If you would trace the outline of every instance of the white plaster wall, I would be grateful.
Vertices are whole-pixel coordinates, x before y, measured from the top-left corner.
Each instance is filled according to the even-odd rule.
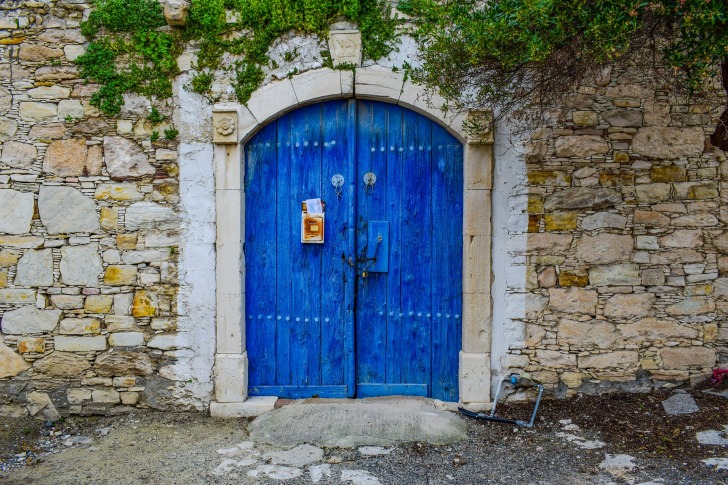
[[[180,382],[174,393],[180,404],[205,410],[211,398],[213,389],[213,369],[215,349],[215,292],[216,288],[215,271],[215,242],[216,238],[213,157],[213,146],[209,139],[211,135],[211,106],[198,95],[179,89],[177,103],[178,109],[175,115],[182,128],[178,157],[179,164],[181,233],[178,272],[180,286],[178,298],[178,348],[184,349],[177,352],[178,363],[159,371],[163,376]],[[182,78],[177,85],[185,82]]]
[[[500,123],[495,126],[493,201],[492,219],[493,237],[492,246],[493,294],[493,327],[491,353],[491,396],[493,396],[499,380],[504,378],[513,362],[513,358],[508,356],[508,351],[511,346],[520,346],[524,338],[524,326],[521,320],[525,317],[526,283],[526,259],[525,255],[528,221],[527,211],[527,191],[524,183],[526,179],[526,166],[522,153],[522,143],[512,143],[511,127],[506,123]]]

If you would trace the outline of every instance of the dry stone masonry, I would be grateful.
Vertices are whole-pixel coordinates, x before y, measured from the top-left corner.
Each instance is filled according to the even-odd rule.
[[[73,61],[86,50],[86,41],[78,27],[90,11],[89,3],[76,0],[10,1],[0,3],[0,269],[0,412],[7,406],[24,406],[39,394],[64,413],[95,414],[136,406],[167,408],[175,382],[163,377],[162,368],[175,362],[180,349],[174,346],[177,307],[178,189],[176,141],[150,142],[150,132],[171,127],[168,123],[154,127],[146,118],[152,106],[145,99],[131,98],[124,115],[118,119],[104,118],[89,102],[96,87],[81,80]],[[171,109],[158,106],[164,115],[171,116]]]
[[[526,145],[528,208],[526,259],[526,308],[522,344],[510,345],[510,364],[532,372],[560,395],[572,395],[576,390],[593,391],[613,387],[647,390],[652,385],[701,380],[716,364],[728,361],[727,287],[728,275],[728,214],[725,210],[728,166],[724,153],[711,147],[706,137],[715,120],[686,103],[671,103],[666,97],[656,96],[631,73],[609,71],[596,82],[582,87],[548,127],[537,131]]]

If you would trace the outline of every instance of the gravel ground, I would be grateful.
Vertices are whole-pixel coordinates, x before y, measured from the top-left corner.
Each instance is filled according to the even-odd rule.
[[[579,484],[583,483],[728,484],[728,459],[723,470],[707,464],[702,460],[728,458],[728,445],[699,445],[695,433],[711,429],[728,441],[721,426],[728,426],[728,398],[707,397],[699,390],[691,390],[702,410],[692,415],[668,417],[658,404],[672,393],[645,395],[616,395],[545,402],[536,427],[528,429],[467,418],[468,438],[456,445],[438,446],[414,442],[387,449],[366,450],[327,448],[309,464],[273,465],[265,454],[274,449],[248,441],[247,420],[217,420],[201,414],[171,414],[143,413],[111,418],[69,418],[59,423],[0,418],[0,484],[52,483],[65,484],[175,484],[306,483],[370,485],[383,484]],[[499,415],[521,418],[529,412],[530,406],[504,406]],[[366,455],[361,451],[384,454]]]

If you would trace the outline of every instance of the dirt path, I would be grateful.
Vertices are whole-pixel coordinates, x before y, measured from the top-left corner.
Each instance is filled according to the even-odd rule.
[[[713,438],[728,440],[721,427],[728,425],[728,399],[693,391],[700,413],[667,417],[660,403],[672,393],[657,395],[630,395],[593,397],[545,403],[536,429],[528,429],[463,418],[467,424],[467,438],[456,445],[437,446],[415,443],[389,448],[353,449],[307,447],[287,453],[249,441],[246,420],[218,420],[199,414],[164,415],[149,413],[109,418],[71,418],[50,428],[32,420],[10,419],[0,420],[0,484],[33,483],[83,484],[312,483],[332,484],[349,483],[354,485],[448,483],[458,484],[537,483],[541,484],[614,483],[713,484],[728,483],[728,469],[718,469],[702,461],[728,459],[728,445],[699,445],[696,433],[714,429]],[[503,415],[528,414],[529,406],[504,406]],[[31,463],[10,470],[22,461]],[[25,452],[23,459],[16,455]]]

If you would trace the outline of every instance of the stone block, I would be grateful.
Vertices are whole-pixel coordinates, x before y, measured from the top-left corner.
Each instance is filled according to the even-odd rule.
[[[535,293],[529,293],[525,295],[525,300],[524,317],[528,320],[538,320],[542,315],[549,301],[549,297]]]
[[[621,215],[609,212],[600,212],[584,217],[581,223],[581,229],[589,231],[605,228],[625,229],[626,226],[627,218]]]
[[[190,7],[190,2],[187,0],[163,0],[162,3],[164,17],[168,25],[176,27],[182,27],[186,25],[188,19]]]
[[[63,310],[70,310],[79,309],[83,308],[84,304],[84,297],[77,295],[51,295],[51,302],[54,307]]]
[[[527,180],[530,185],[542,185],[567,187],[571,186],[572,176],[564,170],[529,170],[527,173]]]
[[[639,361],[639,353],[636,351],[625,350],[601,354],[595,354],[578,357],[578,368],[587,368],[602,369],[611,368],[626,369],[636,367]]]
[[[132,347],[141,346],[145,344],[144,334],[140,332],[120,332],[116,333],[109,334],[109,345],[113,347]]]
[[[716,307],[715,302],[712,298],[706,297],[688,297],[682,301],[669,306],[665,310],[667,314],[675,316],[684,316],[697,315],[714,312]]]
[[[58,118],[65,120],[71,119],[78,120],[84,117],[85,113],[84,107],[79,100],[73,99],[65,99],[58,102],[57,114]]]
[[[488,190],[465,190],[464,203],[464,227],[463,229],[464,235],[483,236],[489,236],[491,233],[491,192]]]
[[[383,100],[391,102],[398,102],[400,98],[404,82],[404,78],[402,72],[393,72],[391,69],[375,65],[357,70],[355,80],[355,91],[358,97]]]
[[[464,157],[466,161],[464,168],[465,189],[489,190],[492,188],[493,162],[492,145],[468,145],[465,150]]]
[[[624,285],[628,286],[641,284],[639,265],[627,263],[628,264],[618,264],[599,266],[593,267],[589,269],[589,281],[594,286],[620,286]]]
[[[634,242],[632,236],[628,235],[623,235],[603,233],[593,236],[583,234],[577,243],[577,249],[575,255],[577,260],[590,264],[606,264],[630,260],[634,247]]]
[[[638,202],[652,204],[667,200],[669,200],[671,193],[671,185],[667,183],[654,183],[652,184],[645,184],[637,185],[635,189]]]
[[[248,389],[248,370],[247,353],[241,354],[217,354],[215,358],[215,367],[214,371],[215,387],[215,399],[219,402],[234,402],[236,403],[245,401]]]
[[[28,369],[30,366],[21,356],[16,353],[0,339],[0,378],[14,377]]]
[[[545,231],[552,231],[571,230],[576,228],[577,222],[577,212],[558,212],[546,214],[544,216]]]
[[[35,140],[50,140],[63,138],[66,134],[66,128],[63,124],[57,123],[50,124],[37,124],[32,127],[29,133],[28,138]]]
[[[631,318],[651,315],[654,303],[656,302],[656,296],[650,293],[639,293],[635,294],[621,294],[615,295],[606,300],[603,312],[607,318]]]
[[[102,261],[98,251],[98,244],[94,243],[80,246],[68,246],[61,248],[61,260],[60,264],[61,280],[68,285],[77,285],[89,287],[96,287],[100,286],[99,277],[103,271]]]
[[[559,274],[559,286],[564,287],[586,287],[589,283],[589,278],[587,273],[583,272],[578,272],[562,270]]]
[[[156,334],[148,341],[147,345],[148,347],[163,350],[170,350],[175,349],[180,347],[180,340],[177,334]],[[223,355],[222,353],[217,355]]]
[[[59,333],[63,335],[98,335],[100,332],[100,320],[93,318],[66,318],[61,321],[60,326]]]
[[[602,115],[606,122],[615,127],[642,127],[643,116],[641,111],[637,110],[630,110],[616,109],[614,110],[608,110],[602,113]]]
[[[483,294],[463,293],[463,313],[462,344],[464,352],[473,353],[487,353],[490,349],[492,323],[491,314],[491,294]]]
[[[329,32],[328,45],[334,67],[345,65],[361,66],[362,60],[362,36],[360,30],[332,30]]]
[[[579,187],[560,190],[551,195],[546,198],[544,205],[545,210],[549,211],[569,209],[602,209],[615,206],[621,204],[622,198],[621,194],[615,190],[606,188],[598,189],[587,187]]]
[[[112,308],[113,302],[113,295],[89,295],[86,299],[84,309],[88,313],[110,313]]]
[[[17,342],[17,349],[18,353],[22,354],[29,353],[44,353],[46,349],[46,343],[45,338],[39,337],[20,337]]]
[[[180,225],[173,207],[150,202],[136,202],[128,207],[125,216],[125,226],[127,230],[134,231],[140,229],[177,229]]]
[[[11,119],[0,117],[0,143],[5,142],[10,140],[14,137],[17,132],[18,127],[17,122]]]
[[[0,156],[0,162],[8,165],[13,168],[22,169],[29,169],[34,165],[37,154],[37,150],[34,145],[26,143],[14,141],[6,141],[2,147],[2,156]]]
[[[559,323],[557,329],[557,340],[560,345],[567,344],[579,348],[592,347],[604,349],[612,348],[617,338],[614,325],[603,320],[578,321],[563,319]]]
[[[67,389],[67,399],[70,404],[82,404],[86,402],[91,401],[92,397],[92,390],[88,389]]]
[[[689,249],[675,249],[677,250],[667,251],[663,250],[658,253],[654,253],[650,254],[650,264],[657,264],[690,263],[700,262],[704,260],[704,256],[699,252]]]
[[[43,333],[51,333],[58,325],[62,312],[59,310],[42,310],[37,308],[33,305],[27,305],[14,310],[9,310],[4,313],[1,322],[2,332],[6,334],[21,335]]]
[[[8,288],[6,289],[0,289],[0,304],[26,304],[35,303],[36,299],[36,291],[27,289],[15,288]]]
[[[701,227],[714,227],[719,225],[719,221],[713,214],[705,213],[696,213],[678,217],[673,220],[673,225],[678,226]]]
[[[490,354],[484,353],[479,354],[467,353],[461,351],[459,355],[459,383],[460,399],[463,403],[474,402],[490,402]]]
[[[572,136],[562,136],[557,138],[555,142],[555,153],[557,157],[586,157],[603,155],[609,152],[609,145],[602,137],[593,135],[574,135]]]
[[[158,302],[156,296],[150,292],[145,290],[140,290],[135,292],[131,310],[132,316],[139,318],[155,316],[159,310]]]
[[[53,257],[51,249],[43,249],[39,250],[28,250],[19,261],[17,267],[17,271],[15,279],[15,284],[19,286],[44,287],[52,286],[54,281],[53,270]]]
[[[107,349],[106,336],[94,336],[90,337],[80,336],[65,336],[59,335],[54,338],[55,348],[57,351],[76,352],[81,352],[102,351]]]
[[[658,183],[683,182],[687,180],[686,167],[675,165],[659,165],[657,166],[652,166],[650,170],[650,175],[653,183]]]
[[[670,218],[658,212],[638,210],[634,211],[634,220],[633,218],[635,224],[643,224],[648,226],[657,227],[661,227],[668,226],[670,222]]]
[[[71,139],[57,140],[53,141],[49,146],[45,155],[43,167],[43,171],[62,177],[97,176],[101,174],[101,161],[100,157],[95,155],[89,156],[89,151],[84,138],[69,138]]]
[[[527,244],[527,250],[532,253],[553,254],[563,254],[568,250],[571,244],[572,238],[572,234],[533,233],[528,235]]]
[[[243,402],[216,402],[214,401],[210,403],[210,413],[212,417],[223,418],[255,417],[265,413],[274,409],[276,402],[278,398],[274,396],[258,396],[248,398]]]
[[[646,341],[666,341],[680,338],[693,339],[697,337],[698,333],[694,328],[682,325],[670,320],[654,318],[645,318],[632,324],[618,325],[617,328],[622,338],[627,341],[636,343],[640,343]]]
[[[34,370],[39,373],[50,377],[61,378],[76,378],[84,375],[91,365],[86,358],[73,353],[59,351],[57,348],[55,351],[39,360],[35,361],[33,365]]]
[[[463,293],[490,293],[491,279],[491,238],[487,236],[464,236],[463,267]]]
[[[537,282],[538,280],[538,286],[542,288],[551,288],[556,286],[558,282],[558,277],[555,266],[549,266],[538,273]]]
[[[108,403],[113,404],[120,403],[120,399],[119,392],[112,390],[106,389],[108,390],[92,390],[92,398],[93,402],[104,403]]]
[[[263,124],[268,120],[277,116],[286,111],[294,109],[299,103],[294,90],[290,79],[285,79],[280,81],[275,81],[263,86],[254,92],[246,105],[250,112],[259,124]]]
[[[118,225],[119,209],[116,207],[102,207],[100,213],[100,226],[102,230],[112,232],[118,230]]]
[[[656,236],[637,236],[635,242],[635,246],[637,249],[648,250],[658,250],[660,247]]]
[[[670,234],[659,238],[660,245],[664,247],[679,248],[696,248],[703,245],[704,241],[702,231],[700,230],[685,230],[679,229],[674,231]]]
[[[325,68],[314,70],[295,76],[291,79],[292,85],[297,99],[299,103],[319,102],[330,99],[340,99],[342,94],[341,85],[341,71]]]
[[[104,159],[108,172],[112,179],[121,180],[139,178],[155,174],[156,170],[149,162],[148,156],[144,152],[142,147],[129,139],[117,136],[106,136],[103,143]]]
[[[98,375],[107,377],[118,376],[142,376],[151,375],[154,371],[151,358],[145,353],[113,349],[115,350],[105,352],[97,357],[93,369]]]
[[[23,192],[10,189],[0,189],[0,232],[8,234],[18,234],[29,233],[34,210],[34,198],[33,193],[27,192]]]
[[[22,120],[28,122],[35,122],[47,120],[56,117],[58,109],[57,105],[53,103],[33,102],[20,102],[19,107],[19,115]]]
[[[536,352],[536,356],[541,366],[554,368],[575,367],[577,363],[577,356],[569,353],[552,350],[538,349]]]
[[[139,400],[139,393],[135,392],[121,392],[120,397],[121,403],[124,405],[132,406],[136,405]]]
[[[45,185],[40,188],[38,199],[38,204],[41,220],[50,234],[71,233],[93,233],[99,230],[99,220],[94,202],[75,188],[62,186],[49,186]]]
[[[31,44],[23,43],[19,51],[18,56],[21,60],[33,62],[45,62],[57,59],[63,56],[63,49],[52,48],[37,44]]]
[[[693,127],[664,127],[653,126],[640,128],[632,140],[632,151],[645,157],[667,160],[698,156],[703,152],[705,144],[705,134],[703,128]]]
[[[671,369],[684,370],[692,368],[714,368],[716,361],[716,352],[714,348],[696,346],[690,347],[676,347],[664,348],[659,351],[660,356],[662,360],[661,367],[664,369]]]
[[[596,290],[587,290],[579,288],[551,288],[549,291],[549,308],[553,311],[568,313],[576,313],[592,315],[596,315],[596,308],[598,301],[598,296]]]
[[[596,112],[589,110],[585,110],[581,111],[574,111],[572,115],[572,119],[575,125],[579,127],[585,127],[596,126],[598,123],[598,117]]]

